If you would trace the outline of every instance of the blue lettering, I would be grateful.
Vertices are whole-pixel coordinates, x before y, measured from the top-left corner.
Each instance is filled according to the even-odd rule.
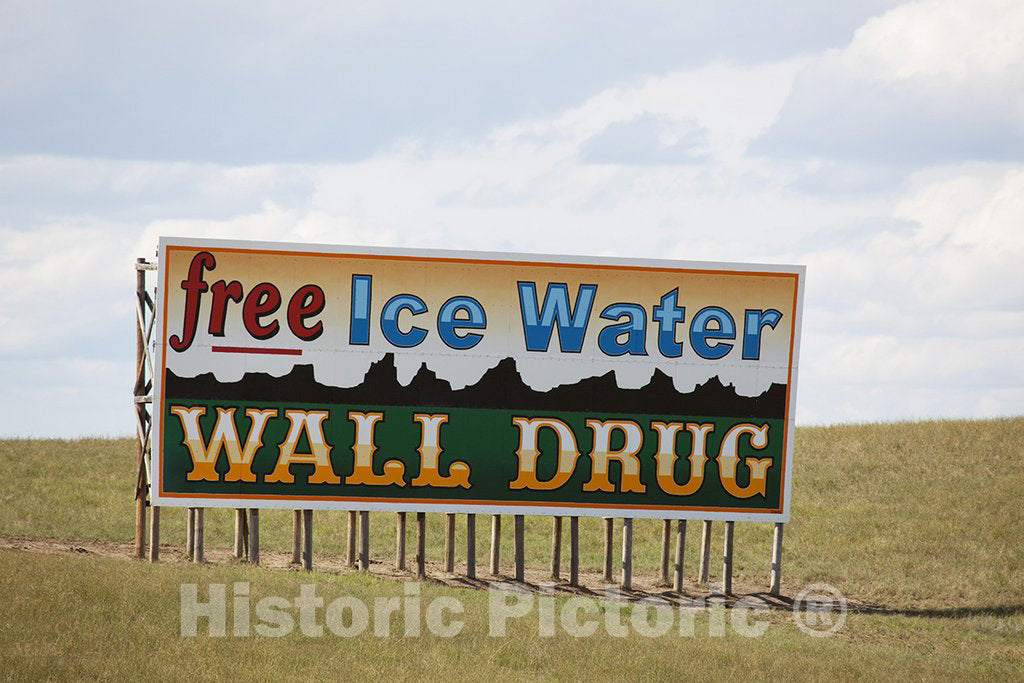
[[[482,335],[474,333],[458,334],[458,330],[465,329],[486,329],[486,314],[483,307],[477,300],[467,296],[456,296],[447,300],[440,308],[437,325],[439,334],[443,342],[451,348],[461,350],[470,349],[480,342]],[[468,317],[456,318],[456,314],[461,311],[465,311]]]
[[[747,309],[745,313],[745,318],[742,348],[742,359],[747,360],[759,360],[761,350],[761,332],[766,325],[774,329],[783,316],[777,309],[771,309],[764,311]]]
[[[353,345],[369,345],[370,329],[370,324],[369,320],[370,312],[372,285],[372,276],[366,275],[352,275],[352,286],[349,343]]]
[[[645,346],[646,326],[646,311],[641,305],[617,303],[605,308],[599,317],[609,320],[619,320],[624,317],[628,317],[627,321],[605,327],[599,334],[598,343],[600,350],[605,354],[610,356],[633,355],[647,355]],[[619,342],[619,336],[628,335],[625,342]]]
[[[561,352],[580,353],[583,345],[587,326],[596,294],[597,286],[588,284],[580,285],[574,307],[570,307],[567,284],[561,283],[548,283],[542,306],[538,306],[535,282],[519,282],[518,287],[526,347],[528,351],[547,352],[556,321],[558,326],[559,347]]]
[[[719,307],[711,306],[700,310],[692,321],[690,331],[690,345],[698,355],[706,359],[720,359],[729,353],[733,345],[728,343],[720,342],[709,344],[707,340],[735,340],[735,324],[733,319],[727,311]],[[717,325],[714,329],[708,326],[713,322]]]
[[[685,320],[685,307],[677,306],[678,294],[678,287],[662,296],[659,304],[653,307],[653,318],[659,323],[658,338],[658,345],[659,351],[663,356],[673,358],[681,356],[682,352],[682,344],[676,341],[676,328],[678,323]]]
[[[384,306],[381,317],[381,330],[388,342],[397,347],[406,348],[414,347],[423,342],[427,334],[427,330],[414,326],[407,332],[402,332],[398,325],[398,317],[402,310],[408,310],[414,315],[426,313],[428,309],[424,302],[417,296],[409,294],[400,294],[391,298]]]

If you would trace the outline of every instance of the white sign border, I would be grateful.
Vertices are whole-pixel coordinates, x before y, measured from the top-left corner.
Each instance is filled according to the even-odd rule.
[[[797,379],[800,348],[806,266],[792,265],[578,256],[509,252],[492,252],[254,241],[160,236],[159,240],[157,277],[158,289],[154,309],[154,362],[150,474],[150,499],[153,506],[280,509],[355,510],[531,515],[779,522],[789,522],[790,515]],[[244,499],[225,497],[169,497],[160,495],[157,476],[161,476],[161,421],[164,407],[162,389],[166,344],[164,329],[165,301],[167,247],[186,247],[303,253],[328,253],[376,256],[395,256],[501,262],[520,262],[524,265],[539,264],[562,264],[796,274],[797,278],[792,351],[789,370],[785,435],[783,504],[781,512],[744,512],[683,509],[672,510],[630,507],[564,507],[545,505],[520,505],[439,503],[414,500],[407,503],[326,500],[304,497],[273,499]]]

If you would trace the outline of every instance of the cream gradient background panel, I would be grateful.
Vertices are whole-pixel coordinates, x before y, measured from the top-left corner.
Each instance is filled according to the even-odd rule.
[[[741,395],[758,395],[774,383],[787,383],[793,327],[796,278],[790,274],[669,271],[652,268],[467,262],[407,256],[380,257],[303,253],[263,253],[204,246],[186,248],[171,246],[165,249],[167,310],[163,328],[164,342],[172,335],[181,334],[186,292],[181,287],[194,254],[204,250],[214,254],[217,264],[202,277],[210,285],[219,280],[239,280],[246,294],[260,282],[272,282],[281,292],[281,307],[262,322],[277,319],[281,327],[274,337],[255,341],[242,324],[242,304],[229,303],[224,337],[212,337],[207,331],[213,297],[209,291],[202,294],[196,339],[184,353],[165,348],[167,368],[184,378],[212,370],[221,382],[238,381],[247,372],[265,372],[280,377],[297,364],[314,364],[316,379],[323,384],[344,387],[360,384],[369,366],[389,352],[394,353],[400,383],[409,383],[423,363],[457,389],[473,383],[504,357],[514,357],[525,382],[539,391],[614,371],[619,387],[636,388],[645,385],[656,367],[672,377],[678,391],[687,392],[716,374],[724,384],[734,384]],[[582,353],[559,353],[557,330],[552,335],[548,353],[526,352],[517,287],[519,280],[536,282],[538,301],[542,302],[549,282],[566,282],[573,306],[580,284],[598,285]],[[646,356],[608,357],[598,349],[599,330],[616,322],[599,318],[602,310],[611,303],[638,303],[647,313]],[[443,343],[435,326],[441,305],[452,296],[471,296],[484,306],[488,322],[481,341],[470,350],[453,350]],[[708,305],[725,308],[737,323],[733,350],[721,360],[702,360],[690,346],[688,332],[693,315]],[[429,312],[415,316],[406,311],[399,316],[400,329],[418,326],[429,331],[423,343],[407,350],[390,345],[379,330],[383,304],[395,294],[414,294],[425,302]],[[296,338],[287,327],[287,306],[292,293],[307,283],[321,286],[327,298],[323,312],[308,322],[323,321],[324,333],[311,343]],[[684,346],[680,358],[664,358],[658,350],[658,327],[651,310],[666,292],[679,289],[678,304],[685,307],[686,321],[677,325],[676,338]],[[369,345],[349,345],[352,274],[373,275]],[[775,328],[764,328],[759,361],[745,361],[740,358],[745,309],[780,310],[782,318]],[[213,352],[212,346],[301,349],[302,355],[274,355]]]

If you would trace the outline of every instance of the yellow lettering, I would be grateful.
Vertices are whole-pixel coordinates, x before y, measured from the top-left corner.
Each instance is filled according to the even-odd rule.
[[[355,440],[353,445],[354,461],[353,473],[345,478],[345,483],[355,485],[361,484],[381,486],[386,485],[393,485],[404,486],[404,464],[398,460],[387,460],[383,465],[383,474],[376,474],[373,470],[373,455],[376,451],[375,438],[375,424],[384,418],[383,413],[364,413],[352,411],[348,413],[349,420],[355,423]]]
[[[340,484],[341,480],[332,470],[329,458],[331,447],[326,442],[323,431],[323,422],[328,416],[328,411],[311,411],[289,410],[284,413],[290,424],[288,435],[279,447],[279,457],[274,470],[264,480],[268,483],[294,483],[294,478],[288,467],[293,463],[308,463],[314,465],[314,471],[307,482],[313,484],[317,483]],[[306,434],[310,447],[310,453],[295,453],[300,436]]]
[[[580,454],[578,450],[573,432],[564,422],[554,418],[544,418],[528,419],[520,417],[513,417],[513,424],[519,428],[520,434],[519,445],[516,452],[519,467],[516,479],[509,484],[510,489],[553,490],[563,486],[571,477]],[[558,448],[557,471],[551,479],[544,483],[537,478],[536,465],[540,452],[538,446],[538,433],[541,428],[549,428],[555,432]]]
[[[609,461],[616,460],[621,464],[621,491],[643,493],[647,489],[640,480],[640,462],[636,455],[643,447],[643,436],[640,426],[633,421],[617,420],[600,421],[587,419],[586,424],[594,433],[593,449],[590,454],[592,465],[591,479],[583,485],[583,491],[599,491],[614,492],[615,488],[609,478]],[[625,441],[621,449],[613,451],[610,446],[612,433],[617,430],[622,431]]]
[[[244,448],[240,444],[234,420],[234,408],[225,409],[217,408],[217,419],[208,444],[204,443],[198,419],[206,414],[205,406],[189,408],[174,405],[170,411],[179,417],[185,436],[185,442],[193,461],[193,470],[187,474],[187,481],[218,481],[215,465],[221,450],[226,451],[229,467],[224,481],[256,482],[256,476],[251,469],[254,453],[263,445],[262,436],[268,420],[278,414],[274,409],[264,410],[248,409],[245,414],[250,420],[251,424]]]
[[[715,429],[713,423],[699,424],[686,424],[685,429],[691,433],[691,445],[689,458],[690,474],[688,481],[681,485],[676,482],[674,474],[675,464],[678,458],[675,449],[677,433],[684,427],[684,423],[672,423],[652,422],[651,426],[658,432],[658,448],[655,458],[657,465],[656,476],[659,487],[666,493],[679,496],[690,495],[699,490],[703,482],[705,464],[707,460],[706,449],[707,435]]]
[[[440,426],[448,421],[448,415],[442,414],[433,415],[423,414],[415,414],[413,419],[421,424],[421,440],[418,450],[421,457],[420,471],[417,477],[412,480],[411,486],[429,486],[449,488],[459,486],[466,489],[470,488],[469,476],[470,468],[468,464],[462,461],[455,460],[449,465],[449,476],[442,475],[439,470],[439,457],[443,451],[439,442]]]
[[[750,457],[744,457],[744,464],[750,469],[750,481],[746,487],[740,487],[736,481],[736,470],[739,459],[738,452],[739,439],[743,435],[750,435],[750,445],[758,451],[768,446],[768,425],[758,426],[744,423],[736,425],[727,432],[723,440],[718,458],[718,465],[721,481],[726,491],[731,495],[738,498],[748,498],[758,494],[764,496],[766,492],[766,474],[772,463],[772,458],[759,459]]]

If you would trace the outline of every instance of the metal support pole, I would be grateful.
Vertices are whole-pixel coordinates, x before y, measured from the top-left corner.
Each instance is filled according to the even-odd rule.
[[[614,535],[614,522],[613,518],[603,518],[604,541],[604,557],[603,578],[604,582],[609,583],[613,582],[613,557]]]
[[[560,564],[562,536],[562,518],[557,516],[552,518],[552,536],[551,559],[551,578],[556,581],[560,579]]]
[[[426,574],[425,569],[425,540],[426,518],[426,513],[422,512],[417,512],[416,519],[416,532],[417,539],[416,554],[417,578],[425,578]]]
[[[514,543],[515,581],[524,582],[525,566],[525,552],[524,515],[514,515]]]
[[[195,546],[193,559],[195,563],[200,563],[204,562],[204,508],[197,508],[195,511],[195,529],[194,536]]]
[[[357,512],[351,509],[348,513],[347,542],[347,566],[352,567],[356,567],[356,544],[357,522]]]
[[[498,575],[500,567],[500,548],[501,526],[501,515],[492,515],[491,538],[489,565],[490,575]]]
[[[569,585],[575,587],[579,585],[579,517],[574,516],[570,518],[570,570]]]
[[[661,569],[660,584],[664,586],[669,585],[670,548],[671,542],[671,532],[672,520],[666,518],[662,523]]]
[[[195,535],[195,508],[189,507],[187,510],[186,533],[186,558],[190,561],[194,559]]]
[[[155,506],[151,508],[149,559],[150,562],[159,562],[159,557],[160,541],[159,528],[160,506]]]
[[[245,515],[245,509],[236,509],[234,520],[234,546],[233,551],[235,559],[241,560],[244,556]]]
[[[447,513],[445,517],[445,571],[450,573],[454,572],[455,540],[455,513]]]
[[[249,545],[250,537],[249,515],[247,509],[241,509],[242,531],[242,559],[247,562],[249,561],[250,553]]]
[[[299,564],[302,560],[302,545],[303,537],[302,533],[303,511],[296,508],[293,512],[293,539],[291,564]]]
[[[622,548],[621,587],[626,590],[631,590],[633,537],[633,520],[626,517],[623,521]]]
[[[370,541],[369,536],[369,510],[363,510],[359,512],[360,524],[360,546],[359,569],[364,572],[369,570],[370,561],[369,556]]]
[[[397,512],[396,525],[396,560],[395,565],[396,569],[401,571],[406,569],[406,512]]]
[[[687,520],[683,519],[677,521],[676,538],[675,563],[674,570],[674,583],[673,588],[676,593],[682,592],[683,588],[684,562],[684,556],[686,529]]]
[[[259,509],[250,509],[249,514],[249,562],[258,565],[260,561],[259,544],[260,540],[259,525]]]
[[[476,518],[475,514],[469,513],[466,518],[467,530],[467,541],[466,550],[467,556],[466,575],[468,579],[476,579]]]
[[[304,510],[302,513],[302,527],[303,531],[302,554],[302,561],[303,569],[307,571],[312,571],[312,522],[313,510]]]
[[[773,595],[780,595],[781,585],[781,567],[783,536],[784,524],[780,522],[774,524],[771,576],[769,593]]]
[[[701,558],[699,568],[698,583],[707,583],[709,576],[710,548],[711,542],[712,524],[710,520],[704,520],[702,523],[702,534],[700,554]]]
[[[732,593],[733,549],[734,525],[734,521],[726,521],[723,560],[723,593],[730,596]]]

